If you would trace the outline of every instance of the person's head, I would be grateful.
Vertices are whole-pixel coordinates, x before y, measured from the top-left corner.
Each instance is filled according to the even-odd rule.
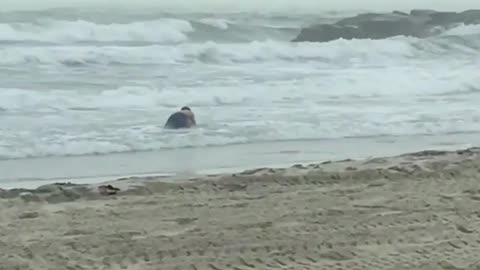
[[[186,110],[187,111],[191,111],[191,109],[187,106],[185,106],[181,108],[182,111]]]

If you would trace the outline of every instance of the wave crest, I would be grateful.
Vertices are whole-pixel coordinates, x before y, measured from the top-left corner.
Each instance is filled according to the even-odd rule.
[[[20,23],[0,24],[0,38],[5,41],[32,41],[52,43],[98,42],[150,42],[170,44],[183,42],[188,40],[187,33],[194,30],[192,26],[188,21],[176,19],[158,19],[160,20],[145,21],[119,24],[121,23],[103,24],[99,24],[83,20],[72,21],[56,20],[45,20],[35,23]]]
[[[139,46],[81,46],[77,45],[63,46],[45,46],[29,47],[13,46],[0,48],[1,65],[45,64],[73,66],[92,65],[137,65],[141,64],[156,65],[183,63],[204,63],[227,64],[271,62],[293,62],[304,63],[313,61],[317,64],[339,65],[351,63],[366,64],[386,64],[390,62],[406,61],[413,58],[418,59],[434,56],[449,57],[470,57],[477,54],[480,44],[480,39],[476,37],[446,37],[424,40],[420,39],[399,37],[385,40],[339,40],[321,44],[315,43],[290,43],[274,41],[255,41],[247,43],[218,43],[210,41],[199,43],[187,43],[174,46],[159,45]]]

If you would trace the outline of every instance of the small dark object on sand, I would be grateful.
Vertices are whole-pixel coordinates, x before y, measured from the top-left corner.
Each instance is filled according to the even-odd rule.
[[[113,185],[102,185],[98,187],[99,193],[102,195],[113,195],[117,193],[121,189],[111,186]]]

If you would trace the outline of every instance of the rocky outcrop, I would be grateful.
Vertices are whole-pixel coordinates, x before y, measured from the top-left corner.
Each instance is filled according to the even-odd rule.
[[[367,13],[340,20],[332,24],[323,24],[313,25],[302,29],[298,36],[292,41],[297,42],[307,41],[312,42],[326,42],[342,38],[345,39],[382,39],[401,35],[422,38],[434,35],[439,32],[434,30],[440,28],[447,29],[462,23],[467,25],[472,24],[480,24],[480,10],[468,10],[460,13],[454,12],[439,12],[432,10],[413,10],[409,13],[395,11],[391,13]]]

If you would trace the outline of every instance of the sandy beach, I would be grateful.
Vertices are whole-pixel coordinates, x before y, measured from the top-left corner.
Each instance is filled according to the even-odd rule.
[[[214,175],[189,179],[158,177],[120,179],[106,183],[120,189],[116,194],[104,195],[99,192],[99,185],[78,185],[60,184],[45,186],[32,190],[0,190],[0,270],[21,269],[44,270],[51,269],[209,269],[443,269],[480,269],[480,238],[477,231],[480,223],[480,192],[477,177],[480,172],[480,148],[471,148],[456,151],[426,151],[389,157],[381,157],[364,160],[347,160],[295,166],[281,169],[262,168],[235,174]]]

